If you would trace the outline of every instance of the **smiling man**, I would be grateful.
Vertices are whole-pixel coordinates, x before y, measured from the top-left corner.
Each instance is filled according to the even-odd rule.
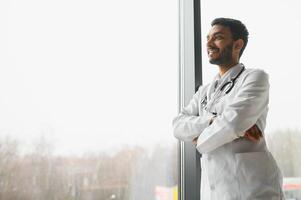
[[[267,148],[265,138],[263,137],[266,124],[266,119],[268,110],[269,92],[268,76],[263,70],[247,68],[239,61],[248,42],[248,29],[238,20],[226,18],[217,18],[211,23],[212,27],[207,37],[207,51],[210,63],[218,66],[219,72],[211,83],[205,85],[200,87],[189,103],[173,121],[174,136],[183,141],[191,141],[196,145],[196,149],[202,154],[201,161],[202,174],[201,187],[201,200],[284,200],[282,189],[282,175],[272,155]]]

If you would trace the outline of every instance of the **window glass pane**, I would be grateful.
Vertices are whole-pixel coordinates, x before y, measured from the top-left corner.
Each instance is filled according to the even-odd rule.
[[[0,198],[8,200],[19,199],[29,200],[42,199],[87,200],[104,199],[150,199],[171,200],[176,197],[177,175],[177,142],[172,136],[171,121],[178,111],[178,6],[176,1],[143,1],[131,0],[127,1],[65,0],[39,1],[5,0],[0,2],[0,160]]]
[[[202,3],[202,24],[203,62],[203,73],[204,83],[208,83],[218,71],[217,67],[209,64],[206,51],[206,36],[211,28],[210,24],[213,19],[219,17],[227,17],[241,20],[247,27],[250,33],[248,45],[241,59],[247,68],[260,68],[264,70],[269,74],[270,86],[270,98],[268,119],[265,134],[269,148],[273,154],[284,176],[284,190],[287,198],[297,199],[301,198],[301,170],[300,166],[301,162],[301,126],[299,114],[301,110],[300,99],[301,101],[301,92],[299,88],[300,65],[299,62],[300,43],[298,39],[294,39],[292,36],[301,34],[300,24],[300,20],[301,15],[299,11],[300,5],[299,1],[294,0],[282,1],[274,1],[270,0],[264,1],[246,1],[242,2],[238,0],[219,1],[217,0],[204,0]]]

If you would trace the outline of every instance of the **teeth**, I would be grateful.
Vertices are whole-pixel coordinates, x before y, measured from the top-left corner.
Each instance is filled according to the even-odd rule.
[[[209,56],[210,56],[218,51],[216,50],[209,50],[208,52]]]
[[[219,50],[215,49],[210,49],[209,52],[217,52]]]
[[[212,49],[208,50],[209,55],[213,54],[214,53],[218,52],[218,50],[216,49]]]

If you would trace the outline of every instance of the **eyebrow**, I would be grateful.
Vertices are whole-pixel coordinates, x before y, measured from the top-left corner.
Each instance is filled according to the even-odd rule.
[[[220,32],[222,31],[218,32],[217,32],[213,34],[213,36],[220,35],[218,34],[224,35],[224,32]],[[209,37],[209,33],[207,36],[207,40]]]

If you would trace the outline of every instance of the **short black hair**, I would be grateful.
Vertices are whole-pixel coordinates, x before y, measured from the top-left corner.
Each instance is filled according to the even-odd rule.
[[[245,25],[240,21],[235,19],[227,18],[216,18],[211,22],[211,26],[217,25],[221,25],[229,28],[231,32],[232,36],[232,39],[235,40],[242,39],[244,42],[244,44],[240,52],[239,56],[240,58],[248,42],[248,39],[249,33]]]

